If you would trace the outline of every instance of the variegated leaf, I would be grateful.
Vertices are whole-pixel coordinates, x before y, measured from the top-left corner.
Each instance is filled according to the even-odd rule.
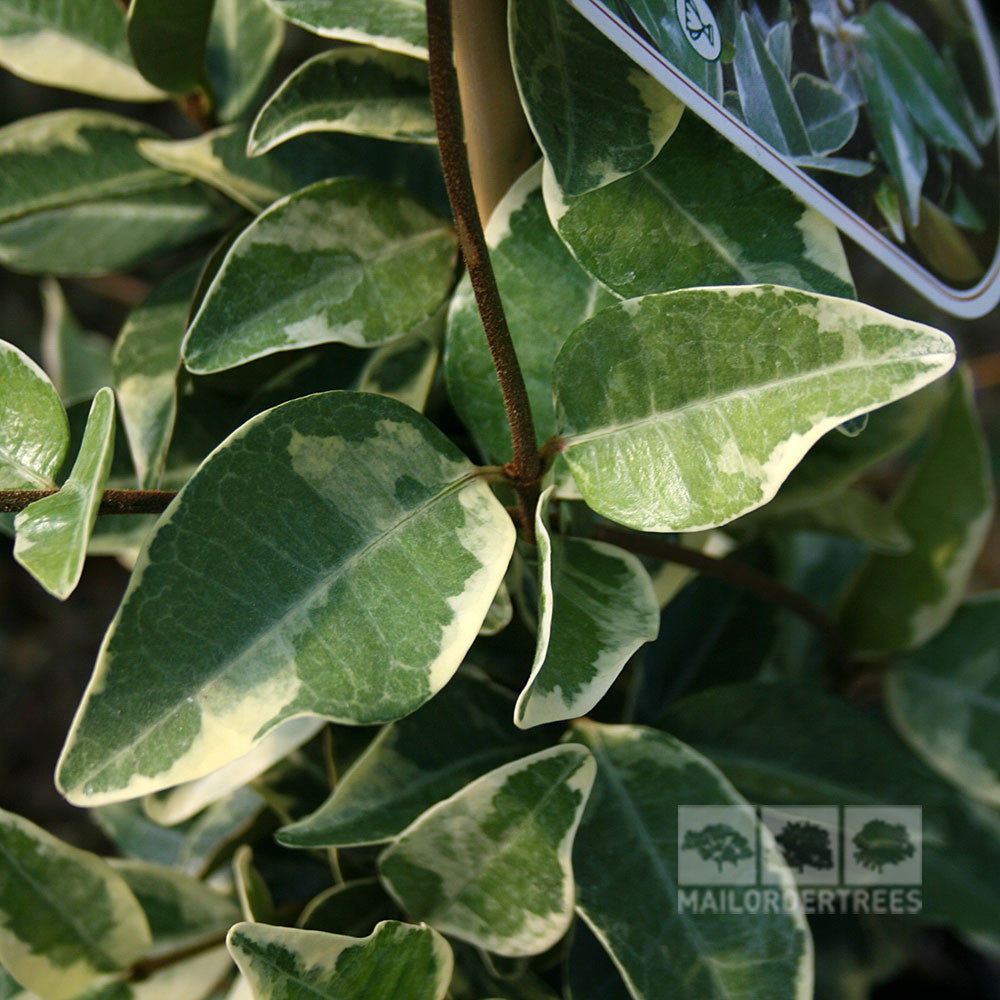
[[[227,938],[230,952],[252,988],[255,1000],[287,1000],[299,997],[332,1000],[445,1000],[452,973],[453,955],[446,941],[431,928],[384,920],[364,939],[313,931],[245,923],[235,925]]]
[[[366,178],[344,178],[320,182],[274,204],[238,237],[226,256],[189,328],[184,345],[184,361],[191,372],[204,373],[219,371],[274,352],[334,341],[364,348],[401,337],[431,316],[444,300],[451,285],[456,241],[451,227],[398,190]]]
[[[650,577],[636,556],[608,544],[584,539],[550,534],[546,522],[547,508],[554,486],[544,490],[536,510],[539,606],[537,643],[531,674],[518,699],[513,719],[521,729],[586,715],[605,694],[631,656],[641,645],[656,638],[659,627],[659,607]]]
[[[443,932],[500,955],[534,955],[549,949],[566,933],[572,919],[575,891],[570,857],[574,836],[594,779],[595,764],[590,753],[578,745],[552,747],[493,770],[423,814],[379,856],[379,872],[388,889],[412,918],[425,920]]]
[[[634,299],[605,309],[573,332],[556,359],[554,381],[563,452],[587,504],[607,517],[638,529],[657,531],[691,531],[719,525],[766,503],[809,448],[825,433],[843,421],[908,394],[944,374],[954,362],[954,344],[938,330],[899,319],[856,302],[770,286],[735,286],[680,291]]]
[[[174,501],[145,548],[121,607],[107,635],[91,682],[61,758],[56,778],[70,801],[91,805],[133,797],[203,776],[248,752],[271,730],[288,719],[313,715],[353,724],[382,723],[411,713],[449,681],[475,637],[509,561],[515,535],[510,518],[464,456],[429,422],[397,401],[366,394],[333,391],[297,399],[256,416],[216,449]]]
[[[92,399],[101,387],[112,385],[111,366],[111,341],[102,335],[89,332],[83,328],[69,310],[60,285],[53,279],[45,278],[41,284],[43,311],[43,322],[41,344],[43,362],[65,406]]]

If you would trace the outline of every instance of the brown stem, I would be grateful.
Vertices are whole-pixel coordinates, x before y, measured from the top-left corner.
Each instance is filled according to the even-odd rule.
[[[103,493],[99,514],[150,514],[161,513],[176,495],[176,491],[107,490]],[[54,494],[58,490],[8,490],[0,492],[0,513],[11,513],[21,511],[35,501]]]
[[[745,563],[704,554],[663,538],[640,534],[612,527],[597,525],[591,531],[591,537],[610,543],[637,554],[687,566],[702,574],[729,582],[795,614],[807,623],[828,642],[838,677],[846,676],[850,668],[850,649],[835,621],[822,609],[798,592]]]
[[[142,959],[131,966],[126,975],[126,981],[135,983],[144,981],[160,970],[167,968],[224,944],[228,933],[224,931],[178,949]]]
[[[444,176],[462,250],[502,392],[513,443],[513,461],[504,469],[518,496],[522,523],[526,538],[534,539],[533,521],[543,466],[539,452],[529,397],[507,323],[478,212],[467,156],[458,83],[453,61],[452,13],[450,0],[427,0],[427,19],[430,85]]]

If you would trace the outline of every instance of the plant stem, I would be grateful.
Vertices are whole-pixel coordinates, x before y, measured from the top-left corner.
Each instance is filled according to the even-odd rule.
[[[135,983],[144,981],[157,972],[203,953],[224,944],[227,936],[226,930],[217,934],[210,936],[178,949],[139,960],[127,971],[126,981]]]
[[[150,514],[161,513],[176,495],[176,491],[107,490],[103,493],[99,514]],[[54,494],[59,491],[51,490],[14,490],[0,491],[0,513],[11,513],[21,511],[35,501]]]
[[[468,271],[501,389],[513,443],[513,461],[504,469],[517,494],[525,537],[531,541],[534,537],[533,522],[543,464],[539,453],[529,397],[507,323],[478,212],[467,156],[458,83],[453,61],[453,39],[451,0],[427,0],[427,18],[430,85],[444,176],[455,221],[463,257]]]
[[[837,676],[842,679],[849,672],[851,662],[849,646],[835,621],[821,608],[800,593],[749,565],[735,560],[710,556],[662,538],[597,524],[591,531],[591,537],[610,543],[639,555],[687,566],[704,575],[724,580],[796,615],[808,624],[828,642]]]

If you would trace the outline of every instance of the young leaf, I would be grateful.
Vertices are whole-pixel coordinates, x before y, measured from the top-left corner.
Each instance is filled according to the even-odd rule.
[[[177,402],[176,380],[180,364],[180,349],[184,334],[189,304],[200,269],[199,264],[184,269],[156,286],[144,302],[130,313],[115,343],[112,358],[113,378],[126,435],[141,489],[157,488],[163,472],[176,418]]]
[[[572,918],[575,891],[570,857],[575,833],[594,779],[595,765],[590,752],[579,746],[556,746],[497,768],[424,813],[379,856],[379,869],[383,882],[411,917],[427,921],[444,932],[500,955],[517,956],[538,954],[550,948],[566,933]]]
[[[859,113],[857,105],[844,93],[825,80],[807,73],[799,73],[792,81],[792,93],[806,128],[812,152],[818,156],[826,156],[841,149],[850,140],[857,128]]]
[[[967,371],[952,381],[951,392],[934,439],[893,506],[895,515],[914,543],[903,556],[871,555],[863,565],[842,604],[840,622],[853,647],[866,653],[879,654],[920,646],[944,627],[963,597],[970,574],[994,515],[994,496],[988,451],[975,407]]]
[[[47,278],[42,281],[43,324],[41,338],[41,348],[44,363],[65,406],[92,399],[99,389],[112,384],[110,355],[111,343],[107,338],[84,330],[69,310],[58,282]]]
[[[282,350],[335,341],[365,348],[402,336],[432,315],[450,291],[455,253],[455,235],[449,226],[403,193],[367,178],[344,178],[320,182],[274,204],[248,227],[231,247],[190,326],[184,345],[185,364],[197,374],[219,371]]]
[[[320,1000],[445,1000],[452,974],[453,958],[449,944],[432,928],[384,920],[367,938],[356,938],[313,931],[244,923],[232,927],[227,943],[234,960],[251,985],[255,1000],[289,1000],[299,997]]]
[[[515,725],[525,728],[587,715],[605,694],[633,653],[646,642],[656,638],[659,627],[659,606],[648,574],[636,556],[605,543],[549,534],[545,520],[553,486],[544,491],[536,509],[539,603],[537,644],[531,674],[518,699],[514,714]]]
[[[616,294],[627,297],[693,286],[741,283],[772,282],[832,295],[853,296],[853,287],[840,239],[832,224],[798,200],[790,191],[734,148],[726,139],[691,114],[685,115],[665,150],[646,167],[614,183],[577,198],[565,197],[546,170],[544,189],[547,210],[558,232],[582,265]]]
[[[63,463],[69,444],[69,427],[67,414],[49,378],[30,358],[13,345],[0,341],[0,490],[55,488],[55,477]]]
[[[480,636],[493,636],[498,634],[510,624],[513,619],[513,604],[509,588],[505,581],[497,591],[480,631]]]
[[[485,228],[493,266],[528,392],[539,442],[543,442],[556,431],[552,394],[552,366],[559,349],[573,330],[600,309],[616,299],[578,265],[554,232],[546,216],[541,191],[542,165],[538,164],[519,178],[499,203]],[[508,461],[512,446],[503,399],[469,279],[464,276],[450,303],[445,351],[445,372],[449,395],[484,456],[491,460]]]
[[[812,997],[812,946],[805,919],[799,912],[747,915],[726,913],[686,916],[679,908],[678,868],[683,844],[678,832],[678,806],[690,804],[726,806],[745,818],[746,829],[767,844],[770,837],[756,819],[752,809],[711,762],[670,736],[643,727],[601,725],[587,721],[575,724],[572,737],[588,746],[598,762],[593,798],[581,823],[574,855],[579,898],[578,911],[613,958],[635,1000],[666,1000],[679,996],[733,1000],[759,1000],[763,997]],[[785,891],[794,891],[794,878],[772,845],[759,856],[769,878]]]
[[[213,0],[132,0],[128,12],[127,32],[130,49],[137,68],[148,81],[162,90],[181,94],[193,90],[202,83],[209,22],[212,16]]]
[[[13,73],[35,83],[70,89],[114,100],[133,101],[157,101],[166,96],[142,77],[133,64],[126,37],[125,15],[117,0],[6,0],[0,11],[0,64]]]
[[[113,453],[115,428],[115,404],[112,389],[105,387],[98,391],[91,407],[81,447],[69,476],[58,492],[35,501],[19,513],[14,522],[16,534],[13,557],[52,595],[63,600],[75,589],[83,570],[89,538],[96,520]]]
[[[682,103],[638,66],[568,4],[559,0],[518,0],[509,5],[509,28],[512,63],[520,95],[529,123],[563,193],[572,197],[599,188],[646,165],[657,155],[677,127],[683,108]]]
[[[290,720],[276,727],[247,753],[221,768],[202,777],[146,798],[144,804],[146,812],[155,822],[169,826],[189,819],[211,804],[223,799],[249,783],[311,739],[326,723],[322,719],[300,718]]]
[[[332,796],[313,814],[277,832],[278,841],[292,847],[345,846],[385,842],[400,833],[422,813],[488,771],[544,746],[540,737],[524,737],[509,727],[514,698],[476,671],[460,672],[437,697],[417,712],[383,729],[337,784]]]
[[[946,334],[921,325],[908,323],[860,303],[771,286],[739,286],[655,294],[609,307],[574,331],[555,362],[554,383],[563,452],[583,496],[593,509],[621,523],[647,531],[690,531],[720,525],[767,502],[808,449],[825,433],[845,420],[906,395],[945,373],[954,362],[954,346]]]
[[[800,112],[785,74],[771,55],[759,30],[747,12],[743,11],[739,20],[735,41],[736,51],[733,63],[744,120],[764,141],[786,156],[807,155],[814,152]]]
[[[942,923],[995,942],[1000,940],[1000,889],[995,881],[982,875],[1000,865],[1000,820],[996,813],[971,803],[923,765],[883,724],[869,714],[817,689],[787,684],[751,683],[714,688],[680,702],[664,717],[664,727],[708,755],[750,801],[790,806],[839,804],[857,806],[916,805],[922,806],[922,923]]]
[[[895,662],[887,675],[886,702],[895,728],[926,764],[962,789],[966,794],[995,806],[1000,805],[1000,632],[1000,601],[997,594],[981,595],[961,605],[950,624],[934,640]]]
[[[100,976],[124,969],[145,953],[151,943],[150,929],[142,909],[123,878],[98,857],[64,843],[18,815],[0,810],[0,962],[19,982],[45,1000],[66,1000],[79,994]]]
[[[274,903],[267,885],[260,873],[253,864],[253,849],[248,845],[243,843],[235,852],[232,865],[234,882],[244,920],[250,922],[274,923],[276,919]]]
[[[397,141],[436,143],[436,130],[429,95],[426,63],[400,54],[362,47],[341,47],[315,56],[298,67],[263,105],[252,125],[247,149],[252,156],[259,155],[297,135],[314,132],[339,132]]]
[[[205,69],[216,103],[216,117],[223,122],[239,121],[251,109],[276,60],[284,38],[284,23],[264,0],[215,0],[208,34]]]
[[[151,537],[105,643],[58,768],[58,783],[72,802],[93,805],[140,795],[205,775],[247,752],[280,722],[309,714],[360,725],[390,721],[412,712],[448,682],[474,639],[510,559],[514,538],[512,521],[464,456],[436,428],[409,408],[385,397],[332,391],[295,400],[253,418],[215,450],[175,500]]]
[[[362,935],[379,922],[390,919],[401,919],[403,915],[395,904],[388,896],[376,876],[333,886],[310,901],[300,915],[298,926],[307,929],[354,936]]]
[[[326,0],[267,0],[270,6],[285,19],[319,35],[350,42],[366,44],[418,58],[426,58],[426,21],[423,0],[382,0],[376,5],[367,0],[340,0],[333,6]]]
[[[413,332],[405,337],[385,344],[372,351],[358,379],[358,390],[389,396],[420,412],[424,410],[438,370],[446,316],[446,307],[442,306],[439,310]]]

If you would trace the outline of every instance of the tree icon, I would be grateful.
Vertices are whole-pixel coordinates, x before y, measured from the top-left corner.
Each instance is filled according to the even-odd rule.
[[[910,838],[906,827],[902,824],[894,824],[878,819],[872,819],[866,823],[854,837],[852,841],[855,847],[854,858],[857,863],[880,874],[885,866],[895,866],[914,855],[916,849]]]
[[[720,873],[725,864],[729,863],[736,867],[740,861],[752,857],[754,853],[747,839],[731,826],[721,823],[712,823],[697,831],[689,829],[685,834],[681,850],[696,850],[703,861],[714,861]]]
[[[800,873],[807,867],[815,869],[830,869],[834,867],[834,862],[830,832],[821,825],[803,820],[787,822],[775,839],[780,847],[788,865]]]

